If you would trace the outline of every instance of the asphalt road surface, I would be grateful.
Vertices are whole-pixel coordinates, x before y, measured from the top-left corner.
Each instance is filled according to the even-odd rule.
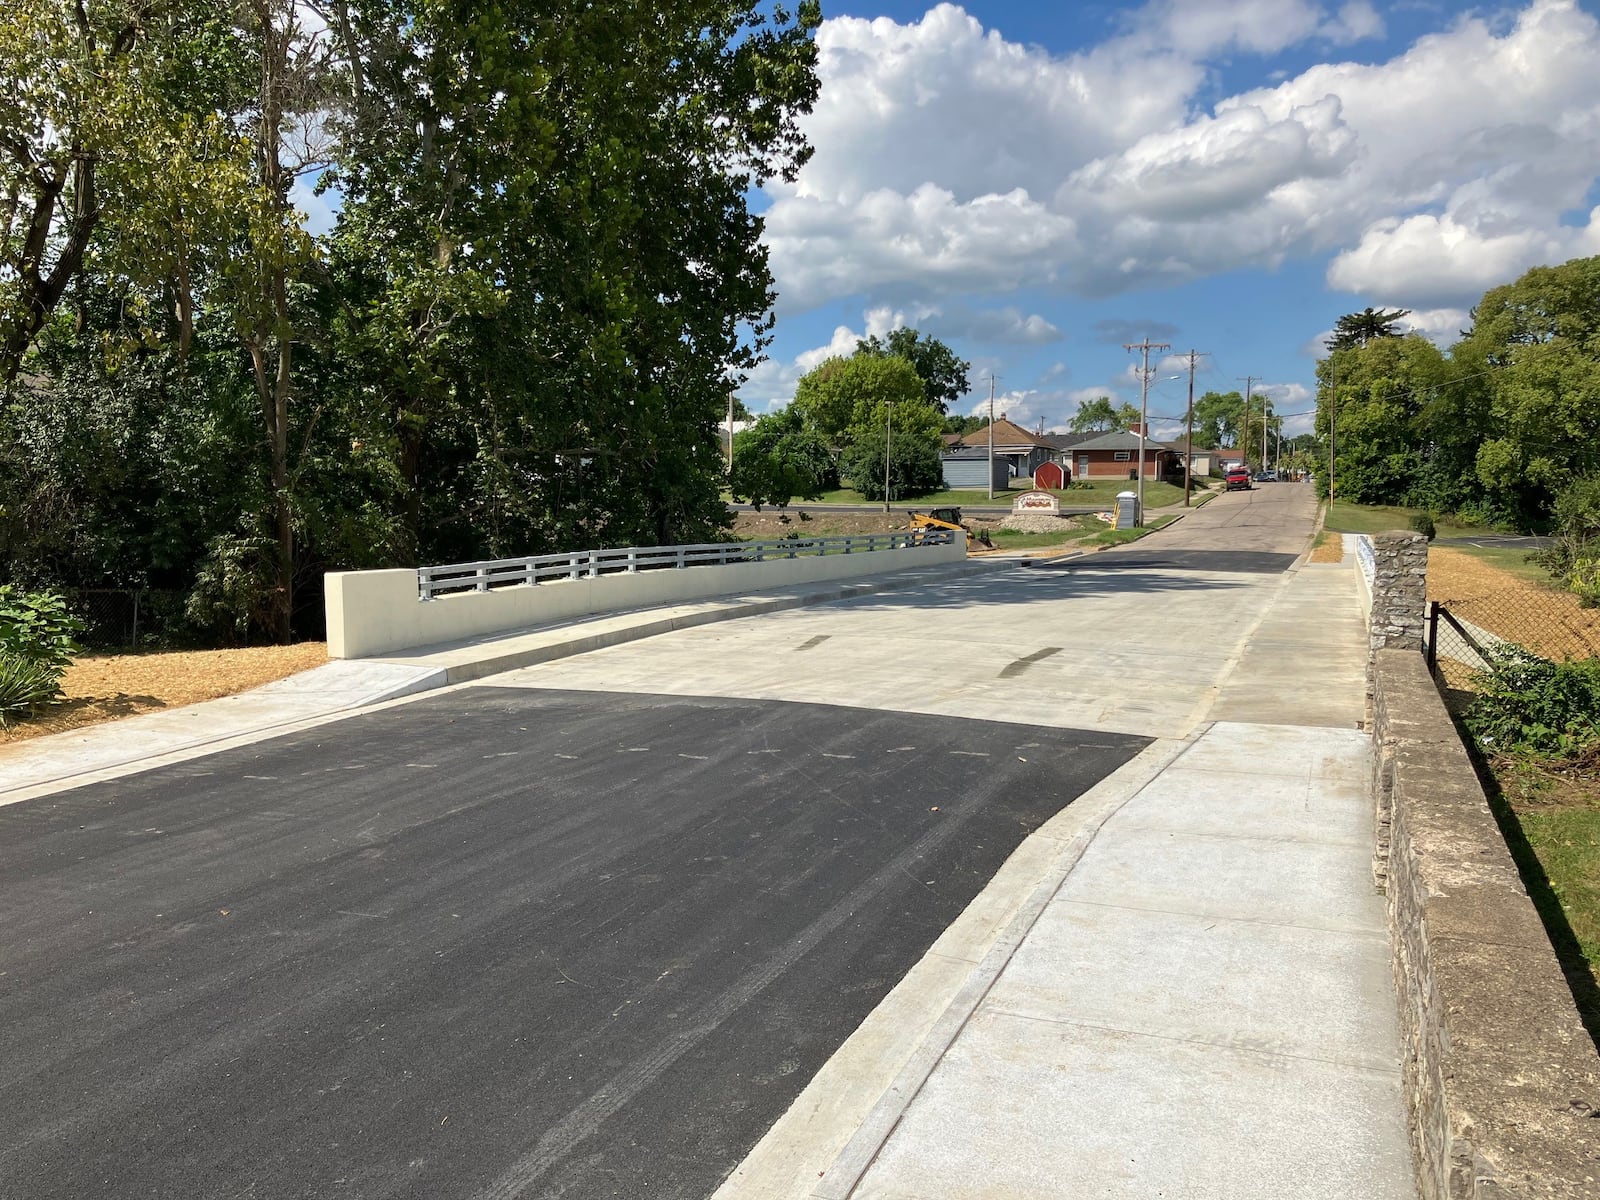
[[[704,1197],[732,1169],[820,1066],[990,878],[1022,838],[1146,744],[1143,737],[781,702],[477,686],[196,761],[0,809],[0,1194],[6,1197]]]

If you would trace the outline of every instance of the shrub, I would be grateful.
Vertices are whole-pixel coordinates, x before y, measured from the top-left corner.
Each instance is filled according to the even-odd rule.
[[[1496,752],[1577,757],[1600,745],[1600,658],[1555,663],[1516,645],[1490,652],[1487,670],[1479,673],[1476,681],[1479,691],[1465,715],[1466,724],[1482,746]]]
[[[939,490],[943,484],[942,466],[938,444],[913,433],[902,433],[897,428],[891,442],[890,463],[890,483],[893,498],[897,500],[925,495]],[[862,438],[846,451],[844,465],[853,486],[868,500],[884,499],[884,437],[880,434]]]
[[[11,718],[22,715],[29,715],[55,700],[60,692],[61,669],[5,652],[0,652],[0,728],[7,727]]]
[[[0,585],[0,653],[12,658],[44,665],[60,673],[80,650],[74,638],[83,630],[83,622],[68,612],[63,597],[49,592],[26,593],[11,585]]]
[[[185,617],[197,627],[209,631],[217,640],[245,640],[253,627],[270,627],[275,587],[272,559],[275,544],[264,536],[248,535],[220,535],[210,540],[185,607]]]
[[[10,585],[0,585],[0,725],[5,725],[10,716],[33,713],[59,696],[61,675],[79,649],[74,639],[82,629],[82,622],[68,612],[61,596],[49,592],[25,593]]]
[[[1580,607],[1587,608],[1600,607],[1600,557],[1576,560],[1567,576],[1568,588],[1578,596]]]
[[[1423,534],[1430,542],[1436,538],[1436,527],[1433,517],[1428,512],[1421,512],[1412,516],[1409,523],[1411,530]]]

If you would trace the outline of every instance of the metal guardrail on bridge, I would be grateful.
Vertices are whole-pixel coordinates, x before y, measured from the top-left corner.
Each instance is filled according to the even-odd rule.
[[[952,544],[956,530],[916,530],[890,533],[673,546],[639,547],[583,551],[417,568],[419,599],[426,601],[440,595],[465,591],[485,592],[505,587],[534,585],[544,580],[592,578],[607,574],[755,562],[813,556],[874,552],[914,547]]]

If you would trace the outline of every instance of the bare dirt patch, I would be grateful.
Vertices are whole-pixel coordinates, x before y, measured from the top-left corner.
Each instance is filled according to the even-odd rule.
[[[911,523],[908,510],[897,506],[892,512],[836,512],[793,506],[786,510],[767,509],[761,512],[740,512],[734,517],[733,532],[737,538],[752,540],[772,540],[794,535],[800,537],[842,536],[906,531]],[[1000,528],[1002,516],[965,516],[962,523],[975,535],[987,531],[991,533]],[[969,544],[969,553],[978,554],[986,552],[983,546],[975,540]]]
[[[792,507],[787,510],[768,509],[761,512],[741,512],[736,515],[733,528],[734,535],[742,539],[773,539],[782,538],[792,533],[800,537],[837,536],[905,531],[910,522],[906,514],[898,509],[890,513],[830,512]]]
[[[309,642],[286,646],[83,657],[69,667],[62,682],[66,700],[41,715],[0,730],[0,745],[164,708],[181,706],[235,694],[328,662],[326,643]]]
[[[1519,577],[1458,549],[1436,546],[1430,550],[1428,565],[1428,597],[1447,602],[1449,612],[1503,639],[1521,644],[1541,655],[1555,659],[1582,658],[1600,655],[1600,609],[1582,609],[1574,594]]]

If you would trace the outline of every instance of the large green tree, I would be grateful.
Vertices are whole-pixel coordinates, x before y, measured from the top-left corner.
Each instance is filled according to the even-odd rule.
[[[1490,290],[1473,311],[1473,325],[1452,353],[1466,380],[1430,422],[1430,430],[1466,458],[1490,513],[1529,528],[1548,522],[1555,499],[1573,479],[1600,472],[1600,256],[1530,270],[1515,282]],[[1468,445],[1459,444],[1463,434],[1471,439]]]
[[[849,357],[830,357],[800,378],[791,406],[799,413],[805,425],[835,446],[846,447],[856,434],[883,426],[885,405],[895,405],[896,420],[908,429],[927,422],[930,415],[935,439],[943,424],[938,412],[926,399],[923,382],[907,359],[901,357],[859,354]]]
[[[341,323],[368,353],[357,374],[392,447],[412,552],[421,556],[601,542],[703,539],[724,521],[716,427],[739,375],[755,363],[769,336],[772,281],[748,193],[769,177],[792,177],[809,152],[796,122],[816,96],[813,0],[792,13],[739,0],[675,0],[651,7],[606,0],[579,9],[523,0],[483,14],[471,6],[420,7],[399,0],[337,27],[358,48],[351,161],[337,172],[347,198],[338,239],[353,291]]]
[[[857,341],[857,354],[898,356],[909,361],[923,382],[926,399],[941,415],[970,390],[969,375],[971,364],[961,359],[942,341],[911,328],[901,327],[890,331],[885,338],[875,334]]]
[[[1069,428],[1075,433],[1105,431],[1125,431],[1139,422],[1139,409],[1127,402],[1116,403],[1108,396],[1101,396],[1082,403],[1070,422]]]
[[[196,248],[176,200],[182,195],[216,192],[219,175],[237,180],[243,155],[226,122],[235,112],[231,99],[253,74],[251,55],[224,14],[191,0],[11,0],[0,12],[0,387],[14,379],[30,349],[94,256],[101,272],[121,273],[139,283],[166,282],[168,298],[191,299],[193,286],[173,287]],[[135,313],[148,296],[135,295]]]
[[[1399,321],[1409,314],[1410,310],[1400,309],[1386,310],[1369,307],[1359,312],[1343,315],[1336,320],[1333,335],[1328,342],[1329,350],[1343,350],[1362,347],[1377,339],[1400,336],[1400,331],[1396,327]]]
[[[805,428],[799,414],[790,407],[764,415],[734,438],[729,490],[735,499],[752,503],[758,510],[765,504],[784,506],[794,499],[817,499],[827,487],[836,484],[838,472],[832,452],[821,436]]]
[[[810,152],[797,122],[816,98],[815,0],[790,10],[752,0],[666,0],[657,6],[517,0],[494,6],[355,0],[312,8],[284,0],[204,7],[192,0],[20,0],[0,14],[0,382],[13,375],[0,466],[0,571],[76,583],[163,581],[204,596],[207,615],[284,635],[297,610],[296,587],[325,567],[389,564],[587,545],[707,539],[725,524],[718,426],[727,398],[770,339],[773,281],[749,197],[765,180],[793,177]],[[331,238],[306,229],[299,208],[323,169],[339,221]],[[178,499],[196,461],[219,463],[225,483],[208,512]],[[131,469],[158,445],[169,469]]]
[[[1245,403],[1243,395],[1237,391],[1222,393],[1208,391],[1195,401],[1193,411],[1194,443],[1198,446],[1213,448],[1237,446],[1243,426]]]
[[[1336,351],[1318,364],[1319,394],[1316,431],[1326,441],[1332,420],[1336,451],[1336,492],[1340,498],[1371,504],[1403,504],[1420,479],[1426,463],[1421,434],[1425,409],[1436,392],[1449,384],[1453,371],[1444,356],[1429,340],[1415,334],[1404,337],[1377,339],[1359,347]]]
[[[943,480],[942,465],[938,446],[914,430],[901,431],[897,426],[888,440],[887,457],[885,451],[886,430],[882,428],[863,433],[846,452],[843,465],[853,487],[869,500],[877,501],[885,498],[885,466],[887,470],[888,498],[892,501],[926,495],[939,489]]]

